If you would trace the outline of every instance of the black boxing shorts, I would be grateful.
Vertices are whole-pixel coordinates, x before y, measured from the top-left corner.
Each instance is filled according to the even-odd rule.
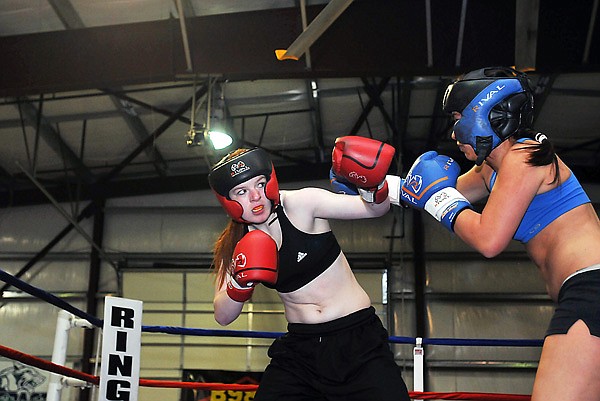
[[[559,292],[558,301],[555,311],[545,336],[556,334],[566,334],[572,325],[580,319],[586,324],[592,335],[600,338],[600,265],[595,265],[582,270],[571,276],[563,283]]]

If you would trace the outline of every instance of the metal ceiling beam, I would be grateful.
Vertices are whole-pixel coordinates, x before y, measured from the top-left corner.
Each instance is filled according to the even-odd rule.
[[[141,144],[117,166],[110,171],[107,175],[103,176],[91,192],[96,193],[101,193],[106,197],[107,184],[114,178],[138,155],[148,146],[152,144],[153,140],[165,132],[167,128],[175,122],[178,116],[189,110],[192,104],[192,97],[188,101],[184,102],[174,114],[163,122],[153,133],[150,137]],[[93,214],[98,207],[96,198],[81,211],[77,217],[73,219],[73,222],[69,224],[52,240],[24,266],[18,271],[15,277],[19,278],[40,260],[63,238],[74,228],[76,224]],[[195,93],[195,96],[203,96],[208,88],[204,86]],[[10,285],[6,284],[0,288],[0,298],[2,294]],[[50,190],[46,193],[51,195]]]
[[[588,64],[590,52],[590,50],[593,40],[596,22],[598,12],[598,8],[599,0],[594,0],[593,2],[592,9],[590,15],[589,27],[587,32],[585,45],[583,54],[582,59],[582,64],[584,65]]]
[[[89,184],[95,182],[95,177],[88,168],[82,161],[70,148],[62,139],[59,134],[43,115],[41,117],[37,108],[28,101],[23,101],[20,106],[25,120],[31,125],[38,126],[37,122],[39,119],[39,133],[48,145],[59,157],[63,158],[70,167],[74,170],[77,177],[85,184]]]
[[[165,108],[159,108],[125,94],[124,92],[116,92],[105,88],[104,92],[109,94],[113,97],[120,99],[128,103],[135,104],[142,107],[143,110],[139,112],[135,111],[137,115],[144,114],[144,110],[147,112],[161,114],[167,116],[171,116],[173,113],[169,110]],[[187,117],[183,116],[179,116],[178,120],[188,125],[191,125],[191,120]]]
[[[193,5],[191,1],[190,0],[174,0],[176,6],[178,1],[180,2],[183,10],[183,16],[187,18],[191,18],[195,16],[195,13]]]
[[[121,116],[125,121],[133,135],[140,144],[147,140],[150,136],[150,134],[142,121],[136,111],[128,101],[121,99],[109,94],[110,99],[117,108]],[[167,164],[156,146],[149,146],[144,149],[144,151],[154,166],[159,176],[164,176],[167,169]]]
[[[436,149],[440,140],[443,138],[446,133],[447,123],[451,118],[442,110],[442,103],[445,92],[448,85],[452,81],[440,80],[436,93],[436,97],[433,105],[433,109],[431,113],[432,118],[431,119],[429,133],[426,146],[426,150]]]
[[[1,165],[0,167],[0,186],[1,186],[7,190],[5,192],[8,196],[12,191],[12,184],[13,178]],[[10,199],[7,199],[8,202],[10,202]]]
[[[276,61],[273,50],[292,42],[303,31],[296,7],[193,17],[186,20],[195,74],[216,74],[231,79],[429,75],[455,75],[485,65],[514,65],[517,51],[513,38],[517,35],[516,25],[508,22],[516,20],[516,0],[500,2],[469,2],[463,23],[459,24],[463,0],[435,1],[431,8],[432,45],[428,47],[425,2],[402,2],[389,0],[380,2],[355,1],[311,47],[311,70],[300,63]],[[0,65],[0,96],[16,96],[143,83],[173,81],[188,75],[179,24],[176,19],[1,37],[0,46],[3,61]],[[591,71],[600,71],[600,52],[596,46],[587,46],[591,24],[576,24],[572,22],[581,19],[582,8],[588,17],[593,13],[592,7],[572,7],[567,4],[547,4],[540,2],[535,58],[537,71],[541,73]],[[69,2],[65,0],[54,0],[55,8],[61,14],[66,27],[79,26],[77,18],[67,11]],[[459,25],[470,45],[461,47],[458,68],[451,48],[456,47]],[[318,15],[325,7],[318,5],[306,7],[309,18]],[[499,16],[507,23],[498,23]]]
[[[187,26],[186,19],[193,16],[193,9],[189,3],[186,4],[187,9],[184,10],[184,5],[182,4],[182,0],[174,0],[177,9],[180,26],[181,36],[186,64],[186,71],[190,73],[193,72],[193,67],[191,50],[189,44],[189,39]]]
[[[276,56],[278,60],[297,60],[308,51],[309,48],[350,5],[353,0],[331,0],[326,6],[303,31],[286,50],[275,50]]]
[[[446,55],[447,47],[433,41],[433,65],[428,65],[424,4],[417,2],[401,2],[388,0],[379,2],[355,1],[311,47],[311,67],[309,71],[302,63],[280,62],[273,55],[273,50],[292,42],[302,31],[297,8],[272,9],[247,12],[200,16],[186,19],[190,50],[195,74],[220,75],[230,80],[241,79],[376,76],[457,74],[484,64],[497,64],[500,59],[505,64],[514,64],[514,44],[497,38],[514,36],[514,25],[497,23],[497,14],[514,20],[504,2],[486,3],[485,12],[474,16],[478,24],[495,25],[493,30],[482,29],[462,53],[461,72]],[[173,81],[188,75],[179,24],[176,19],[3,37],[0,38],[0,54],[4,55],[0,68],[0,97],[107,87],[115,87],[143,83]],[[432,13],[433,38],[444,38],[448,29],[454,30],[455,22],[433,8]],[[323,5],[307,6],[307,16],[312,19],[324,9]],[[460,0],[450,0],[434,7],[452,7],[460,9]],[[580,59],[575,63],[561,58],[560,67],[567,68],[580,66]],[[67,27],[77,25],[75,17],[62,16]],[[56,0],[63,12],[68,2]],[[590,66],[595,62],[594,54],[590,54]]]
[[[365,77],[361,78],[364,88],[370,99],[374,101],[375,104],[380,111],[386,122],[392,131],[393,135],[393,138],[398,136],[399,134],[398,128],[386,109],[382,99],[381,98],[381,94],[385,88],[385,86],[381,91],[376,85],[369,83]],[[391,78],[387,77],[382,79],[382,81],[389,82]]]
[[[350,131],[349,131],[348,135],[356,135],[366,120],[373,107],[375,107],[378,100],[376,99],[380,99],[380,95],[386,87],[390,79],[389,77],[381,80],[377,85],[372,91],[372,95],[369,95],[369,101],[362,111],[360,115]]]
[[[309,104],[311,111],[310,115],[314,141],[316,146],[315,153],[315,159],[319,162],[324,162],[324,148],[325,150],[322,119],[320,103],[320,91],[318,85],[318,81],[315,79],[306,80],[306,91]]]
[[[127,101],[109,95],[110,99],[116,107],[120,115],[125,121],[131,131],[140,144],[150,135],[139,117],[136,112]],[[48,0],[54,10],[65,27],[69,29],[85,28],[85,24],[69,0]],[[147,147],[145,151],[148,157],[154,165],[156,171],[160,176],[164,175],[167,168],[166,163],[158,150],[154,147]],[[186,1],[186,6],[190,9],[190,4]],[[178,0],[181,6],[181,0]]]
[[[67,29],[78,29],[85,28],[83,21],[72,4],[70,0],[47,0],[63,24]]]
[[[536,65],[536,55],[538,32],[539,0],[516,0],[516,10],[515,49],[515,66],[518,70],[525,71],[535,69]]]
[[[455,59],[455,67],[461,67],[463,45],[464,41],[464,33],[466,21],[467,0],[462,0],[460,16],[459,25],[459,30],[457,38],[456,50]]]
[[[101,183],[107,183],[123,171],[123,169],[128,165],[142,152],[148,147],[153,145],[154,141],[168,129],[181,115],[189,110],[193,102],[193,97],[185,102],[169,117],[131,153],[106,175],[101,178]],[[208,85],[202,85],[200,89],[198,89],[194,95],[197,99],[203,96],[208,92]]]
[[[149,134],[143,123],[135,111],[127,102],[110,95],[111,100],[115,105],[120,115],[123,117],[131,131],[140,143],[144,141],[149,135]],[[51,5],[66,28],[69,29],[84,28],[85,26],[81,18],[69,0],[49,0]],[[166,163],[157,149],[149,146],[146,150],[148,158],[154,163],[156,171],[160,176],[164,175],[167,167]]]
[[[210,188],[207,181],[208,169],[204,173],[171,175],[167,177],[155,177],[113,180],[109,183],[94,186],[93,190],[101,193],[107,199],[119,197],[139,196],[200,190],[206,190]],[[305,160],[295,159],[293,165],[277,166],[277,175],[279,183],[287,183],[313,180],[317,177],[328,177],[332,162],[314,163]],[[28,206],[48,203],[48,199],[36,189],[14,190],[11,204],[9,199],[0,198],[0,209],[11,205]],[[70,190],[63,186],[59,187],[48,188],[48,192],[59,202],[66,202],[70,200],[66,194]],[[82,194],[81,201],[90,200],[89,194]],[[280,153],[268,151],[279,159]]]
[[[414,155],[409,151],[415,146],[409,146],[407,139],[407,131],[410,109],[410,103],[412,92],[412,78],[405,78],[403,79],[398,79],[397,86],[397,124],[399,127],[398,136],[394,139],[394,144],[397,150],[398,163],[397,172],[400,175],[410,167],[410,163],[414,160]]]

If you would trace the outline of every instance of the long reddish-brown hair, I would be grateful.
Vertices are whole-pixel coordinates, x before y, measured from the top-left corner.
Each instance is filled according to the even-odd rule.
[[[216,241],[213,250],[213,258],[212,267],[218,287],[222,285],[227,277],[228,271],[235,246],[240,239],[244,236],[246,229],[245,224],[230,220],[229,222]],[[229,160],[239,155],[248,151],[249,149],[240,148],[229,153],[223,160]]]
[[[216,276],[216,281],[219,288],[222,285],[226,278],[235,246],[240,239],[245,235],[245,224],[230,220],[228,224],[215,242],[213,250],[213,260],[212,264],[213,270]]]

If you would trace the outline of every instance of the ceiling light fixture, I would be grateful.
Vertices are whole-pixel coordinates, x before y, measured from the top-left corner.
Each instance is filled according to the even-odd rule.
[[[198,126],[196,125],[195,118],[196,113],[195,96],[192,100],[192,111],[190,128],[186,136],[186,144],[189,146],[201,146],[206,143],[210,143],[214,150],[220,150],[228,147],[233,143],[233,139],[232,135],[228,133],[227,125],[225,119],[225,105],[224,92],[222,86],[218,85],[216,89],[214,89],[216,80],[209,77],[208,82],[208,89],[206,99],[206,122]],[[194,79],[194,94],[196,83]]]
[[[215,90],[215,85],[209,82],[209,93],[207,111],[208,118],[207,119],[206,130],[208,138],[211,142],[214,149],[217,150],[223,149],[229,146],[233,143],[233,138],[228,132],[225,117],[225,105],[224,90],[222,85],[218,85]]]

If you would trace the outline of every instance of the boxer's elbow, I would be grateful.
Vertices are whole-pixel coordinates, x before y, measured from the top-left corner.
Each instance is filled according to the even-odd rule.
[[[222,326],[226,326],[236,320],[239,315],[240,314],[236,314],[226,313],[222,311],[221,311],[217,308],[215,308],[214,316],[215,320],[218,324]]]
[[[484,239],[478,243],[475,247],[485,258],[493,258],[497,256],[505,250],[508,245],[509,244],[502,240],[493,239],[489,238],[488,239]]]

